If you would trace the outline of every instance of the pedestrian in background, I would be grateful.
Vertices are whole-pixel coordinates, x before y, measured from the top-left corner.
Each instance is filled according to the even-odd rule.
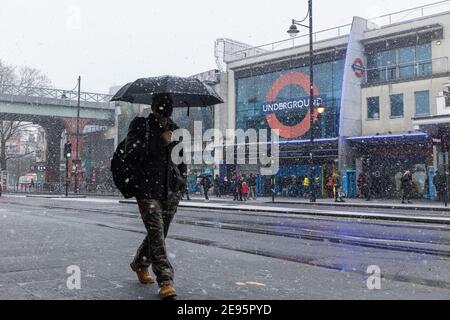
[[[209,201],[209,197],[208,193],[210,188],[211,188],[211,183],[210,179],[206,176],[203,176],[203,177],[200,184],[201,184],[202,187],[204,192],[205,201],[207,202]]]
[[[253,198],[253,200],[256,200],[257,198],[256,186],[257,186],[256,180],[256,176],[252,174],[251,172],[248,180],[249,188],[250,188],[250,192],[249,196]]]
[[[305,175],[303,179],[303,184],[304,196],[306,197],[310,192],[310,184],[308,176]]]
[[[346,202],[343,200],[342,185],[342,179],[339,173],[335,172],[333,175],[334,192],[334,196],[335,202]]]
[[[407,203],[412,203],[410,199],[412,191],[413,186],[412,183],[412,175],[410,171],[408,170],[407,169],[401,179],[402,199],[402,204],[404,204],[406,199]]]
[[[214,181],[214,192],[216,197],[219,198],[221,197],[221,190],[223,182],[219,176],[220,175],[216,175]]]
[[[330,175],[327,180],[326,185],[327,197],[331,199],[332,197],[333,199],[333,188],[334,186],[333,179],[332,175]]]
[[[233,182],[232,180],[233,186],[233,201],[238,201],[239,199],[240,181],[240,180],[238,176],[239,175],[235,175]]]
[[[190,201],[190,198],[189,189],[187,186],[181,193],[181,200],[184,200],[184,196],[186,195],[186,200]]]
[[[242,184],[242,191],[243,201],[247,201],[248,199],[250,189],[247,183],[244,181]]]
[[[443,202],[445,201],[446,184],[445,183],[445,175],[438,171],[434,176],[433,179],[433,183],[435,186],[438,197],[438,201]]]
[[[364,198],[366,201],[370,201],[371,197],[370,184],[370,178],[365,172],[361,172],[359,175],[358,180],[358,188],[360,192],[360,197]]]
[[[320,180],[318,176],[313,175],[312,178],[311,185],[311,189],[310,202],[316,202],[317,196],[318,191],[319,193],[319,186]]]
[[[239,201],[243,201],[242,185],[244,181],[244,179],[241,175],[238,180],[238,191]]]
[[[302,176],[298,176],[296,179],[296,183],[298,191],[298,197],[303,197],[304,191],[303,185],[303,181],[304,177]]]

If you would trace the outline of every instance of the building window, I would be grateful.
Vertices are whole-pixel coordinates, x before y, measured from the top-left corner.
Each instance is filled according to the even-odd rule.
[[[379,97],[370,97],[368,98],[367,99],[367,115],[368,119],[379,119],[380,117]]]
[[[415,92],[415,114],[418,115],[428,115],[430,114],[429,95],[429,91],[418,91],[420,92]]]
[[[399,77],[402,79],[406,79],[413,78],[415,74],[414,70],[415,68],[415,58],[416,48],[414,47],[407,47],[405,48],[400,48],[399,51]]]
[[[404,115],[404,111],[403,94],[398,94],[394,95],[390,95],[390,101],[391,117],[403,117]]]
[[[427,76],[432,74],[432,60],[431,43],[428,43],[420,45],[412,46],[402,48],[387,50],[370,54],[367,57],[367,83],[373,83],[397,80],[402,79],[414,79],[412,78]]]

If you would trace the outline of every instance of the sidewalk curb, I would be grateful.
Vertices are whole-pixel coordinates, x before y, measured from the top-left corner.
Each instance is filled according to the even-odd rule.
[[[279,201],[275,201],[274,204],[299,204],[299,205],[303,204],[315,206],[330,206],[351,207],[374,208],[388,209],[411,210],[434,211],[446,211],[450,212],[450,207],[423,206],[419,206],[412,204],[413,205],[391,204],[387,204],[369,203],[371,202],[365,203],[355,203],[347,202],[343,203],[335,202],[317,202],[313,203],[309,202],[303,202],[297,201],[299,202]],[[274,202],[268,201],[263,203],[270,204]]]
[[[60,198],[66,199],[77,198],[75,199],[82,198],[87,198],[87,196],[83,195],[70,195],[66,197],[65,195],[52,195],[54,196],[48,195],[26,195],[27,198],[36,198],[53,199],[62,199]]]
[[[303,209],[287,208],[261,207],[251,206],[247,208],[243,207],[235,208],[237,207],[229,207],[219,204],[201,204],[203,205],[192,203],[180,203],[179,207],[202,209],[214,209],[230,211],[240,211],[257,212],[305,215],[315,216],[342,217],[346,218],[363,219],[385,220],[407,222],[415,222],[433,224],[446,224],[450,225],[450,218],[427,216],[416,216],[396,215],[380,213],[345,212],[341,211],[340,212],[325,210],[317,211],[319,210]],[[120,200],[119,203],[126,204],[137,204],[136,200]]]

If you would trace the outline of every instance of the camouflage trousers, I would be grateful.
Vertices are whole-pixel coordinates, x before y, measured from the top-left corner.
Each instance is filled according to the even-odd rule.
[[[134,261],[141,269],[147,269],[151,266],[159,285],[166,283],[172,283],[174,276],[174,270],[168,259],[165,242],[168,232],[170,224],[174,217],[181,197],[179,194],[172,194],[168,200],[149,200],[139,199],[137,200],[141,216],[148,234],[138,249]]]

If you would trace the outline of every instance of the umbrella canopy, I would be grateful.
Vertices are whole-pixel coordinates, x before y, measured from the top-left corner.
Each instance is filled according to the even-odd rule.
[[[132,83],[125,84],[110,101],[121,101],[139,104],[152,104],[153,96],[160,94],[167,94],[173,99],[173,107],[205,107],[223,103],[223,101],[219,96],[212,88],[196,78],[190,78],[171,76],[163,76],[159,77],[155,77],[139,79]]]

